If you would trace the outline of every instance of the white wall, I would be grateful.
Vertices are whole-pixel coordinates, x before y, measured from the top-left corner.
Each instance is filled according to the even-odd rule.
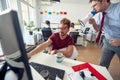
[[[39,27],[40,25],[40,19],[39,8],[40,8],[38,0],[35,0],[35,9],[36,13],[35,11],[36,16],[35,17],[37,26]]]
[[[75,3],[65,3],[55,4],[56,3],[53,4],[48,6],[44,5],[41,5],[39,9],[39,11],[46,11],[44,10],[51,11],[57,11],[55,12],[59,11],[57,12],[62,11],[68,12],[67,13],[67,15],[57,15],[60,16],[56,18],[56,17],[55,15],[52,19],[55,19],[55,17],[57,22],[58,23],[59,23],[61,19],[65,17],[71,20],[71,22],[75,22],[74,23],[78,22],[78,19],[82,19],[83,18],[92,10],[91,5],[90,3],[83,4]],[[44,21],[42,17],[43,17],[41,14],[41,19],[40,20],[41,22],[45,22],[45,18],[44,17]],[[76,28],[79,28],[77,29],[81,28],[80,25],[77,25]],[[88,26],[92,28],[93,29],[91,26],[91,24],[90,26],[87,22],[86,26]],[[48,19],[47,17],[46,19]],[[54,24],[54,21],[53,22]]]
[[[53,24],[55,19],[57,23],[59,23],[61,19],[65,17],[70,19],[72,23],[73,22],[77,22],[79,20],[77,19],[82,19],[83,18],[92,10],[91,5],[91,3],[86,3],[88,2],[81,4],[83,3],[72,3],[68,2],[70,3],[65,3],[61,2],[60,4],[54,4],[56,3],[49,5],[39,5],[39,12],[42,11],[46,11],[44,10],[51,11],[57,11],[55,12],[63,11],[67,12],[67,15],[59,15],[59,17],[57,16],[58,17],[54,16],[51,18],[54,19],[53,22]],[[41,23],[45,21],[45,18],[48,19],[52,20],[50,18],[52,17],[46,17],[46,15],[43,21],[43,17],[45,16],[39,15],[41,16],[39,20],[40,20]],[[86,26],[88,26],[92,28],[93,29],[91,25],[87,23]],[[112,0],[112,2],[117,2],[120,0],[113,0],[115,1]],[[96,20],[97,16],[97,15],[94,16]]]
[[[90,5],[91,4],[79,4],[65,3],[61,3],[59,4],[53,4],[49,6],[43,6],[43,4],[40,8],[40,11],[46,11],[44,10],[50,11],[54,11],[58,12],[63,11],[67,12],[67,15],[57,15],[59,16],[62,17],[57,19],[62,19],[64,17],[68,18],[73,22],[75,22],[79,19],[84,17],[82,16],[84,16],[91,10]]]

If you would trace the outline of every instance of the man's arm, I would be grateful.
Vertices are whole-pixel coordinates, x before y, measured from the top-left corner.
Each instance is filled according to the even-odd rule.
[[[63,53],[63,55],[67,57],[71,57],[73,53],[73,45],[69,45],[68,48],[67,46],[65,50],[56,50],[56,53],[60,53],[58,52]]]
[[[99,29],[99,28],[95,21],[95,19],[91,18],[90,20],[89,18],[89,23],[92,24],[93,27],[98,33]]]
[[[49,38],[46,42],[42,42],[44,43],[38,45],[37,47],[27,54],[29,58],[30,56],[31,58],[31,56],[40,52],[50,45],[52,42],[53,41]]]

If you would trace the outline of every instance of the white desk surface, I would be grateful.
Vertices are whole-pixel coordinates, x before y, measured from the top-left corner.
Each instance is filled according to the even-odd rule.
[[[30,62],[34,62],[42,64],[53,67],[65,70],[64,80],[70,80],[68,74],[74,72],[72,68],[70,67],[72,66],[84,63],[84,62],[79,61],[66,58],[64,59],[62,63],[57,63],[56,61],[56,57],[53,55],[51,55],[43,53],[39,53],[35,55],[31,57],[32,58],[28,61]],[[110,74],[106,68],[104,67],[92,64],[89,64],[93,67],[105,77],[108,79],[106,80],[113,80]],[[39,74],[39,73],[35,71],[37,70],[34,70],[31,66],[33,78],[35,80],[45,80],[43,79],[42,78]]]

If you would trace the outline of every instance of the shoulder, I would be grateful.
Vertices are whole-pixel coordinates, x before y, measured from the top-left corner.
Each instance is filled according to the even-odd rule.
[[[116,15],[120,14],[120,1],[119,3],[115,3],[111,4],[111,13],[114,13]]]
[[[111,3],[110,8],[111,6],[111,9],[119,10],[118,9],[120,10],[120,2],[116,3]]]
[[[74,40],[69,34],[65,40],[69,43],[67,44],[71,43],[74,44]]]
[[[59,36],[59,33],[53,33],[54,36]]]
[[[51,30],[51,28],[49,27],[43,27],[42,30]]]
[[[68,39],[72,40],[73,38],[69,35],[67,35],[67,39]]]
[[[115,7],[120,7],[120,2],[116,3],[111,4]]]
[[[59,36],[59,33],[54,33],[49,37],[52,38],[50,39],[55,38]]]

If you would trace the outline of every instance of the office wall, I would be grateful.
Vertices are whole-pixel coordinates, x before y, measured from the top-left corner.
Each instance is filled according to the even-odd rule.
[[[59,15],[45,14],[40,14],[40,20],[39,18],[40,22],[41,23],[45,22],[46,19],[51,21],[51,23],[59,23],[61,19],[65,17],[68,18],[73,22],[77,22],[79,20],[77,19],[82,19],[83,18],[92,10],[91,5],[91,3],[82,3],[84,4],[80,3],[72,3],[68,2],[70,3],[66,3],[60,2],[62,3],[58,4],[53,3],[49,5],[39,5],[39,13],[42,12],[46,11],[51,12],[56,11],[54,12],[58,12],[63,11],[64,13],[64,11],[68,13],[65,15]],[[87,23],[86,26],[91,27],[91,29],[93,29],[91,25]],[[112,0],[112,2],[120,2],[117,0]],[[97,19],[97,15],[95,15],[94,18]]]
[[[51,17],[56,18],[56,23],[59,23],[60,19],[62,19],[64,17],[69,18],[72,22],[76,22],[78,19],[82,18],[89,12],[90,12],[91,9],[90,4],[80,4],[76,3],[78,4],[74,3],[75,4],[69,3],[65,3],[55,4],[55,3],[48,6],[42,5],[40,7],[40,11],[46,11],[44,10],[49,11],[53,12],[52,11],[59,12],[63,11],[61,12],[67,12],[67,14],[65,15],[60,15],[60,14],[56,16],[57,15],[53,15],[51,14],[50,16],[53,16]],[[42,23],[43,21],[44,23],[44,20],[40,19]],[[41,15],[41,17],[45,17],[43,16]],[[49,14],[47,15],[49,16]]]
[[[60,12],[62,11],[63,12],[67,12],[67,14],[65,15],[59,15],[61,14],[57,15],[53,15],[51,14],[52,15],[46,14],[40,14],[40,21],[41,23],[45,22],[46,19],[51,21],[51,23],[59,23],[61,19],[65,17],[71,20],[71,22],[76,22],[74,23],[78,22],[78,19],[80,19],[87,15],[91,10],[91,7],[89,3],[84,4],[74,3],[65,3],[55,4],[55,3],[48,6],[49,5],[41,5],[39,9],[40,13],[42,10],[42,12],[46,11],[50,12],[48,11],[53,12],[51,11]]]

